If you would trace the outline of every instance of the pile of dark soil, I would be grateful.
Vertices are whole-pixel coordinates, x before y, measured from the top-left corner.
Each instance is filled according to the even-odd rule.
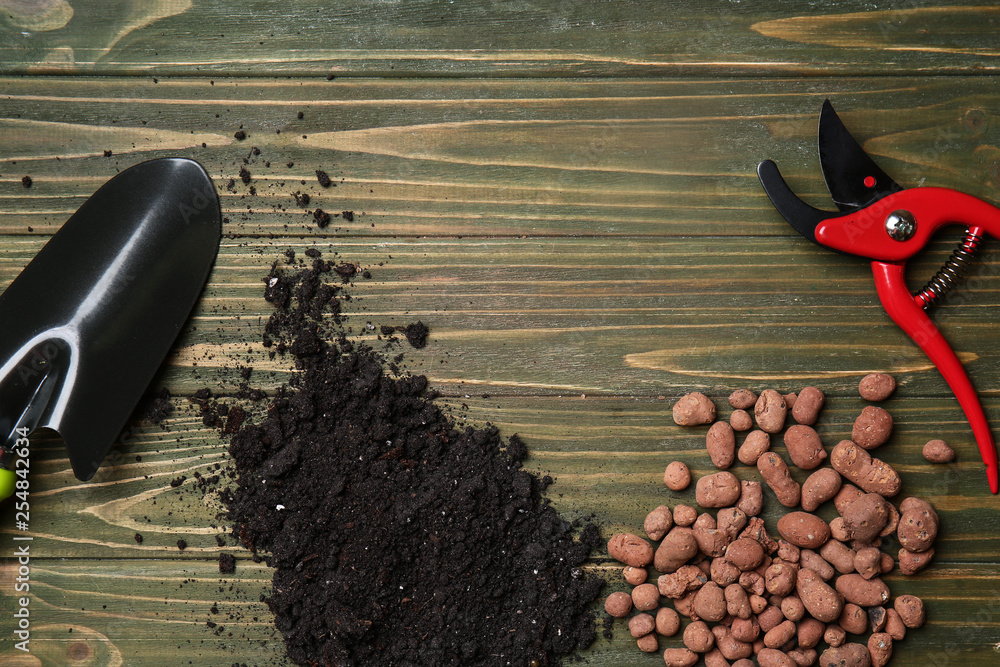
[[[416,666],[477,665],[526,667],[560,665],[560,657],[591,644],[596,635],[590,607],[603,583],[579,568],[601,539],[594,525],[576,526],[562,519],[541,495],[550,482],[521,469],[528,449],[515,435],[505,442],[493,426],[460,428],[435,404],[425,376],[389,374],[386,361],[373,347],[346,338],[339,314],[343,272],[310,250],[311,266],[273,268],[267,279],[266,298],[278,308],[267,324],[265,343],[277,354],[293,354],[298,373],[270,399],[266,416],[254,422],[245,410],[234,404],[222,411],[238,482],[226,499],[235,535],[276,570],[268,604],[286,641],[288,657],[299,665]],[[331,272],[339,285],[323,281]],[[420,343],[427,330],[420,324]]]

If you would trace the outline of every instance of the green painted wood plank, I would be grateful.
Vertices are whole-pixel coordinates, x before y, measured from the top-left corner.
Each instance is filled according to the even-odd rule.
[[[657,239],[347,239],[318,244],[333,260],[357,263],[371,272],[371,279],[359,278],[347,292],[355,298],[342,304],[354,332],[376,344],[380,325],[402,326],[421,319],[431,328],[430,344],[422,350],[406,349],[409,365],[447,393],[562,394],[573,393],[657,396],[695,387],[712,391],[748,381],[822,384],[832,393],[853,394],[857,377],[874,369],[895,372],[914,395],[950,398],[951,392],[923,354],[888,318],[877,301],[865,262],[818,249],[801,239],[759,238],[750,246],[743,238],[677,238]],[[157,381],[177,393],[191,393],[204,386],[222,383],[231,391],[239,381],[239,366],[252,365],[262,386],[275,387],[290,366],[288,360],[271,360],[260,342],[263,323],[273,309],[262,297],[263,279],[271,265],[289,247],[301,253],[316,243],[290,239],[265,242],[226,240],[206,292]],[[1000,351],[995,347],[996,313],[1000,305],[1000,258],[989,250],[970,281],[933,315],[965,363],[983,395],[1000,395]],[[0,238],[6,251],[0,259],[0,285],[7,285],[43,243],[36,237]],[[913,272],[929,277],[952,244],[943,242],[933,250],[938,262],[918,264]]]
[[[186,399],[176,399],[176,413],[163,428],[140,424],[124,444],[114,449],[90,483],[75,480],[60,442],[36,438],[32,456],[30,533],[36,553],[44,557],[75,558],[79,557],[185,559],[217,558],[222,551],[246,558],[247,554],[227,532],[217,491],[227,483],[225,447],[214,431],[205,428]],[[645,514],[659,504],[694,504],[693,490],[672,494],[662,483],[663,470],[671,460],[685,460],[698,477],[713,471],[705,450],[705,428],[682,428],[673,424],[669,413],[673,398],[468,396],[441,400],[460,422],[496,424],[506,436],[517,432],[530,447],[529,468],[556,479],[549,493],[556,508],[571,517],[591,516],[608,533],[638,529]],[[942,521],[936,561],[944,563],[994,563],[1000,546],[999,499],[989,494],[977,449],[957,407],[942,400],[913,397],[905,385],[885,406],[893,412],[897,424],[892,441],[876,454],[897,468],[905,481],[900,500],[911,494],[926,498],[937,507]],[[828,448],[850,435],[851,424],[865,402],[856,397],[831,396],[818,428]],[[959,455],[957,464],[933,466],[922,459],[920,449],[931,438],[943,438],[954,446]],[[0,519],[0,545],[17,533],[12,512]],[[773,531],[781,512],[772,498],[764,515]],[[194,473],[207,477],[223,473],[222,485],[202,486]],[[755,469],[740,466],[733,471],[743,479],[760,479]],[[726,394],[713,395],[721,416],[727,416]],[[992,415],[1000,411],[1000,401],[990,398],[985,405]],[[785,383],[780,390],[798,389],[801,385]],[[780,439],[775,439],[774,450],[784,452]],[[179,538],[188,543],[183,552],[177,548]],[[738,384],[759,390],[769,385]],[[138,531],[144,538],[139,545],[133,538]],[[824,517],[832,519],[832,508],[824,509]],[[226,546],[219,548],[216,537],[222,536]],[[806,475],[796,470],[794,475],[802,482]],[[289,499],[287,511],[294,511],[294,499]]]
[[[228,235],[318,235],[312,210],[354,211],[353,223],[339,218],[325,232],[337,236],[525,236],[786,235],[791,232],[762,192],[754,171],[760,159],[775,158],[797,192],[816,205],[832,207],[820,174],[815,146],[815,122],[823,99],[831,96],[848,125],[901,184],[953,186],[978,196],[995,198],[1000,182],[1000,125],[989,120],[1000,114],[1000,98],[977,77],[865,78],[743,80],[525,81],[217,80],[186,79],[154,82],[129,78],[0,78],[0,231],[51,235],[106,179],[137,161],[178,154],[202,161],[220,188]],[[323,190],[315,180],[315,169],[327,170],[339,186]],[[311,194],[312,204],[304,208],[295,204],[294,192]],[[238,174],[246,166],[253,180],[244,186]],[[250,135],[241,143],[232,136],[239,127]],[[24,174],[35,179],[30,190],[20,186]]]
[[[615,76],[644,77],[721,74],[754,77],[782,74],[996,73],[998,52],[994,33],[998,15],[993,4],[982,2],[916,2],[888,9],[853,0],[820,7],[803,1],[748,7],[717,0],[691,2],[638,0],[609,3],[589,0],[501,3],[479,0],[459,4],[436,0],[406,3],[353,0],[332,5],[315,0],[279,4],[258,0],[244,2],[193,0],[130,3],[122,1],[62,0],[53,3],[11,3],[0,18],[0,68],[17,73],[240,75],[353,76]]]
[[[286,665],[280,633],[273,627],[273,617],[260,597],[270,592],[271,571],[264,565],[243,561],[234,575],[220,575],[217,563],[205,560],[181,562],[141,560],[84,561],[68,562],[39,558],[31,562],[30,616],[31,620],[30,653],[38,662],[6,663],[22,652],[13,649],[11,621],[16,602],[8,595],[13,583],[13,564],[8,560],[0,564],[2,622],[1,659],[6,664],[30,664],[58,667],[69,665],[121,666],[146,665],[229,665],[236,661],[259,665]]]
[[[270,612],[258,598],[270,590],[270,577],[267,566],[241,563],[235,576],[220,576],[215,563],[205,561],[81,560],[71,561],[39,560],[33,566],[32,610],[34,627],[30,645],[37,663],[46,667],[73,664],[157,666],[168,664],[221,665],[236,661],[259,665],[284,665],[280,634],[272,627]],[[994,565],[940,566],[915,578],[889,577],[888,582],[894,594],[916,594],[924,599],[928,609],[928,622],[922,629],[910,631],[905,640],[895,646],[893,664],[945,665],[957,660],[969,665],[995,665],[993,640],[1000,626],[1000,593],[995,586],[1000,570]],[[660,655],[641,655],[621,622],[616,623],[613,640],[599,639],[582,657],[582,664],[598,666],[639,666],[663,664]],[[587,568],[610,580],[608,591],[621,587],[615,568],[592,565]],[[4,612],[0,627],[9,630],[13,599],[0,594],[0,607]],[[4,630],[0,651],[10,656],[10,633]],[[661,648],[681,645],[679,637],[660,640]],[[223,628],[220,633],[206,625],[210,620]],[[1,566],[6,580],[10,574],[9,562]],[[209,611],[216,604],[218,615]]]

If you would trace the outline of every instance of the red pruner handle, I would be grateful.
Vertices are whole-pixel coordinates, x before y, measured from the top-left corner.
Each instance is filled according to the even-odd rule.
[[[986,467],[990,491],[996,495],[1000,490],[997,453],[995,443],[978,396],[962,364],[943,336],[906,287],[904,275],[905,266],[901,264],[872,261],[872,268],[878,295],[883,306],[893,321],[925,352],[949,385],[963,410],[972,429]]]

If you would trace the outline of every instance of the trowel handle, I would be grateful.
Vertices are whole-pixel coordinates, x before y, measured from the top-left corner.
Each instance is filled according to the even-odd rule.
[[[0,503],[14,494],[17,484],[18,474],[16,470],[18,460],[27,460],[28,434],[27,429],[16,427],[4,444],[0,444]],[[26,469],[20,474],[25,475]]]
[[[14,494],[16,481],[16,474],[14,470],[4,468],[0,468],[0,503]]]
[[[44,358],[33,360],[31,364],[19,365],[18,357],[7,363],[8,370],[5,376],[0,377],[0,502],[9,497],[15,492],[18,478],[27,475],[29,441],[28,437],[39,425],[62,373],[59,364],[51,363]]]
[[[901,263],[888,263],[875,261],[871,263],[878,295],[883,306],[893,321],[924,351],[947,382],[963,410],[972,429],[983,460],[987,468],[988,483],[993,494],[1000,492],[1000,478],[996,446],[979,398],[960,360],[914,296],[910,294],[905,282],[905,265]]]

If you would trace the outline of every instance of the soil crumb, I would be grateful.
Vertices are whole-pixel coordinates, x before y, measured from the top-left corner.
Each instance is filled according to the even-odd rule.
[[[144,405],[144,418],[154,425],[159,425],[173,413],[174,407],[172,401],[172,396],[168,388],[163,387]]]
[[[223,574],[231,574],[235,572],[235,558],[232,554],[226,553],[221,553],[219,556],[219,571]]]
[[[423,322],[419,321],[406,326],[404,330],[404,335],[411,346],[417,349],[425,348],[430,330]]]
[[[273,266],[265,281],[265,298],[277,308],[265,326],[265,346],[295,362],[296,374],[268,400],[265,414],[254,417],[253,405],[205,401],[228,426],[239,409],[239,428],[226,427],[237,484],[223,493],[235,537],[275,570],[268,604],[283,635],[289,659],[298,665],[377,666],[561,666],[563,657],[592,643],[596,635],[592,605],[604,582],[580,569],[590,552],[603,544],[595,525],[561,518],[542,495],[551,478],[541,479],[521,467],[529,450],[516,435],[505,441],[495,426],[460,426],[437,404],[424,376],[389,372],[391,366],[377,349],[349,337],[339,309],[345,287],[334,265],[313,252],[305,268]]]

